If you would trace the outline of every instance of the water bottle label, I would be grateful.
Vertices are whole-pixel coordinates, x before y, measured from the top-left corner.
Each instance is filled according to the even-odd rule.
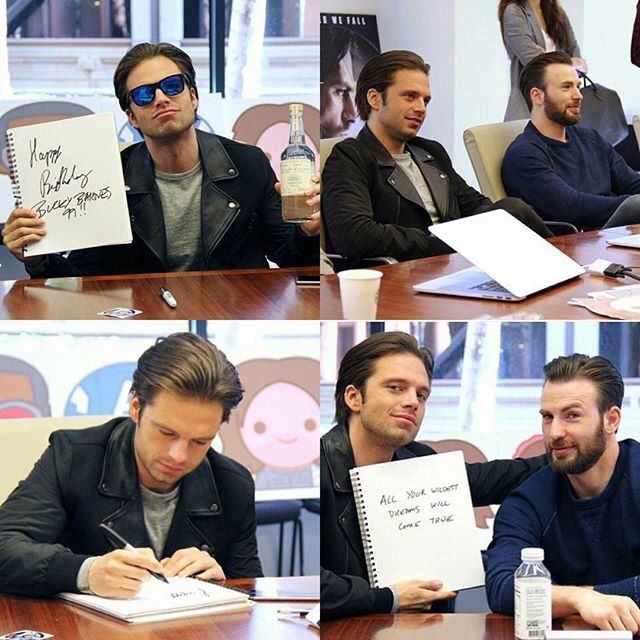
[[[544,638],[546,631],[551,630],[551,583],[547,580],[533,582],[516,580],[514,589],[515,601],[515,636],[520,640],[536,640]]]
[[[282,161],[280,166],[281,180],[281,196],[288,196],[303,195],[305,190],[309,188],[314,170],[313,164],[307,158],[295,158]]]

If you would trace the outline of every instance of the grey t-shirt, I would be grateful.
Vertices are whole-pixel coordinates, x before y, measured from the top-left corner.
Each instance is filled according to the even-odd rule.
[[[401,154],[391,154],[397,166],[405,173],[416,189],[434,225],[439,222],[439,216],[429,188],[423,175],[409,152],[405,152]]]
[[[156,170],[155,175],[163,210],[167,247],[168,266],[172,270],[194,270],[203,268],[204,262],[203,257],[201,211],[202,166],[199,160],[194,167],[186,172],[176,173],[169,173]]]

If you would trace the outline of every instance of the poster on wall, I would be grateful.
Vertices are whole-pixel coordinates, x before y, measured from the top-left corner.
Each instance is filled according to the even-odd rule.
[[[321,13],[320,38],[320,126],[321,138],[330,138],[355,135],[363,125],[358,116],[355,101],[355,90],[358,77],[365,63],[374,56],[381,53],[376,16],[364,14],[347,14]]]

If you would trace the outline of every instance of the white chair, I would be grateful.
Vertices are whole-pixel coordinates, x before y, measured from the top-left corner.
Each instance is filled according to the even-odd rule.
[[[494,202],[505,197],[506,193],[501,178],[501,168],[505,153],[511,143],[524,129],[529,120],[520,120],[475,126],[463,131],[463,140],[481,191],[486,196]],[[547,226],[562,229],[566,232],[578,233],[578,229],[570,223],[554,221],[550,222],[544,221]]]
[[[50,417],[42,418],[12,419],[0,420],[0,451],[6,452],[0,467],[0,505],[14,488],[29,474],[35,463],[47,447],[50,434],[55,430],[64,429],[77,429],[100,425],[114,416],[76,416],[59,418]]]

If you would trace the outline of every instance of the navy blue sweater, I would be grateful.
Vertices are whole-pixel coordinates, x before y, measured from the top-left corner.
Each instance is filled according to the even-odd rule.
[[[504,186],[508,195],[520,198],[532,205],[544,220],[569,222],[583,229],[602,227],[622,202],[630,195],[640,193],[640,176],[626,164],[622,157],[595,130],[577,126],[570,126],[566,128],[567,141],[563,142],[544,136],[529,122],[523,133],[515,139],[506,152],[501,171]]]
[[[545,552],[545,564],[551,574],[552,582],[559,585],[593,585],[598,592],[629,596],[640,605],[638,578],[640,571],[640,443],[629,439],[620,442],[620,454],[613,474],[606,488],[599,496],[583,500],[576,499],[566,476],[547,466],[529,478],[502,503],[495,520],[493,540],[487,553],[486,589],[489,605],[494,612],[514,614],[514,573],[519,566],[521,549],[527,547],[542,547]]]

